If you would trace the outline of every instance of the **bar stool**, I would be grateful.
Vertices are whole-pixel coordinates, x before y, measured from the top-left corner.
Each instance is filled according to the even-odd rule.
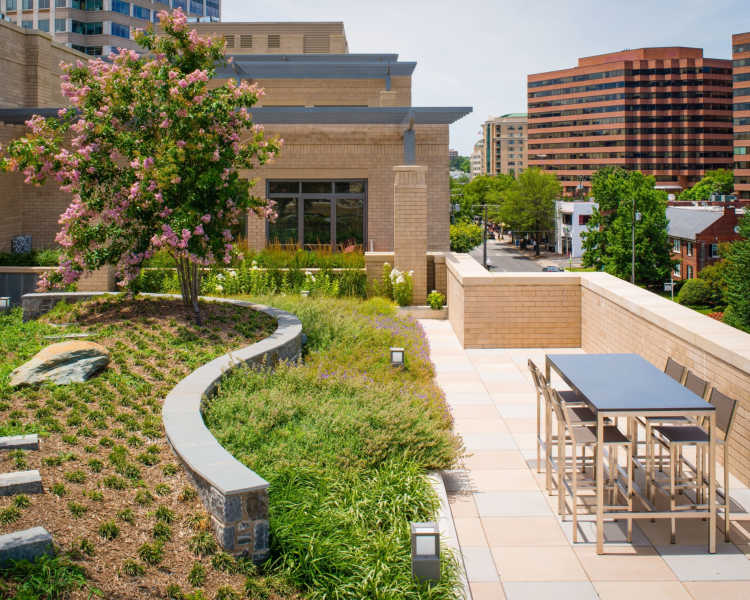
[[[544,459],[546,478],[546,486],[548,493],[552,493],[551,465],[552,449],[557,439],[552,433],[551,420],[552,410],[549,404],[545,390],[548,385],[545,377],[532,360],[528,359],[528,366],[535,386],[537,403],[537,472],[541,473],[542,458],[541,453],[541,446],[545,447],[545,455]],[[558,392],[561,401],[567,406],[575,407],[574,418],[581,422],[595,422],[595,416],[589,409],[585,408],[585,403],[575,391],[567,390]],[[541,426],[542,413],[544,413],[545,426],[544,437],[542,437]]]
[[[691,426],[663,426],[655,427],[653,432],[655,441],[668,450],[670,455],[669,482],[670,510],[675,510],[677,490],[694,489],[696,494],[696,506],[703,504],[706,482],[705,473],[710,471],[705,463],[707,460],[709,440],[709,432],[699,425]],[[724,480],[723,485],[724,507],[724,526],[725,540],[729,542],[730,510],[729,479],[729,436],[732,430],[736,411],[737,402],[713,388],[708,401],[716,407],[716,426],[723,437],[717,438],[717,443],[724,447]],[[696,445],[696,465],[691,465],[682,457],[682,448],[686,445]],[[671,543],[675,544],[676,534],[676,519],[671,518]],[[681,467],[683,463],[695,474],[694,478],[684,476]]]
[[[572,416],[575,409],[565,405],[558,391],[548,386],[545,393],[557,416],[558,428],[558,454],[557,458],[558,486],[558,510],[561,516],[565,515],[564,489],[568,490],[572,497],[571,510],[573,525],[573,543],[578,541],[578,498],[579,482],[577,454],[577,448],[596,447],[598,439],[596,426],[588,423],[577,423]],[[607,450],[609,462],[609,479],[604,489],[610,493],[610,506],[605,506],[605,510],[626,510],[632,513],[633,501],[633,466],[632,441],[614,425],[609,424],[603,427],[603,445]],[[614,505],[617,497],[617,458],[619,448],[624,448],[626,456],[627,488],[623,494],[626,498],[626,506]],[[570,478],[567,472],[567,459],[564,441],[567,435],[570,439],[570,446],[572,450],[572,465]],[[627,518],[627,540],[629,544],[632,540],[632,518]],[[591,488],[597,486],[595,481],[586,487]],[[594,480],[596,476],[596,469],[594,469]],[[594,457],[596,462],[595,450]]]

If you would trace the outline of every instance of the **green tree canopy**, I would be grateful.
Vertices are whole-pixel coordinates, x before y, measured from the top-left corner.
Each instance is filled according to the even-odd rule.
[[[730,244],[726,252],[726,264],[724,277],[726,285],[726,298],[728,306],[725,316],[725,321],[731,325],[744,330],[750,332],[750,215],[745,215],[739,223],[740,233],[744,239],[736,241]]]
[[[470,170],[470,158],[465,156],[458,156],[455,158],[450,159],[450,169],[455,170],[463,171],[469,174]]]
[[[694,201],[705,201],[709,199],[712,194],[731,194],[734,189],[734,175],[732,170],[726,169],[716,169],[718,170],[707,171],[702,179],[690,188],[683,191],[679,197],[680,200]]]
[[[531,232],[544,232],[554,230],[555,201],[560,195],[561,189],[555,174],[547,173],[536,167],[532,167],[521,173],[518,178],[504,194],[504,199],[500,212],[501,220],[514,231]]]
[[[655,177],[643,175],[640,171],[628,171],[618,167],[606,167],[595,174],[592,181],[592,191],[598,206],[594,210],[583,236],[583,266],[594,267],[626,280],[631,278],[633,203],[641,218],[635,225],[635,283],[648,284],[658,284],[668,279],[673,268],[668,241],[666,212],[667,196],[664,191],[654,189]]]
[[[459,204],[459,217],[463,219],[470,219],[482,212],[481,204],[501,205],[503,198],[503,193],[511,187],[515,181],[511,175],[502,174],[495,176],[478,176],[462,185],[461,180],[455,180],[451,184],[452,202]],[[488,211],[490,218],[498,219],[498,209],[494,208]]]

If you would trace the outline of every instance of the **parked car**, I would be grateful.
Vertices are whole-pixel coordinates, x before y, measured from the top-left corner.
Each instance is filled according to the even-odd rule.
[[[565,270],[555,266],[547,266],[542,269],[543,272],[562,272]]]

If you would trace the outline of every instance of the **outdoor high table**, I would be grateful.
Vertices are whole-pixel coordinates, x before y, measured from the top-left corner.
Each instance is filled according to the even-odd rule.
[[[552,368],[590,406],[597,416],[596,471],[597,535],[597,554],[603,554],[603,529],[605,518],[690,518],[709,517],[709,553],[716,553],[716,450],[715,407],[687,389],[637,354],[552,354],[546,356],[546,376],[549,383]],[[688,417],[706,417],[709,425],[709,493],[708,512],[699,509],[661,512],[650,510],[646,512],[604,512],[603,430],[605,418],[627,417],[630,431],[636,432],[635,418],[673,417],[677,415]]]

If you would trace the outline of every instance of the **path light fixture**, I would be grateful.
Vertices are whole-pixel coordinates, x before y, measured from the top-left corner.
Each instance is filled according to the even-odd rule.
[[[11,301],[10,297],[0,297],[0,314],[6,314],[10,312],[11,305]]]
[[[412,576],[421,581],[425,581],[431,584],[437,583],[440,579],[440,534],[437,522],[410,522],[411,538],[412,564]]]
[[[404,348],[396,347],[390,347],[390,353],[391,365],[394,367],[403,367],[404,363],[405,353]]]

